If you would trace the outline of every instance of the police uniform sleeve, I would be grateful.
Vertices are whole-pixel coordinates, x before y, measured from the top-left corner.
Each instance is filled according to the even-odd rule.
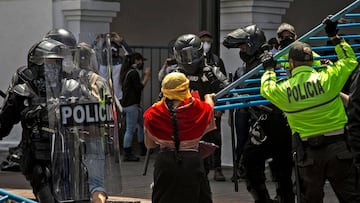
[[[268,71],[265,71],[261,78],[261,83],[260,92],[263,97],[267,99],[276,106],[280,108],[281,110],[281,86],[277,84],[276,74],[275,72],[271,70],[266,70]]]
[[[340,43],[341,44],[336,45],[335,47],[335,51],[337,54],[339,60],[336,62],[334,64],[335,69],[340,69],[347,72],[349,76],[351,74],[353,70],[357,67],[358,64],[356,56],[354,51],[351,47],[346,41],[342,39]]]
[[[217,92],[221,90],[229,84],[229,83],[226,76],[222,73],[219,67],[215,66],[209,66],[204,68],[204,73],[209,81],[213,92]],[[209,68],[211,70],[206,70]]]
[[[225,67],[225,66],[222,59],[215,54],[212,54],[213,59],[215,63],[215,65],[219,67],[221,72],[226,76],[227,74]]]
[[[340,43],[335,46],[335,50],[337,54],[338,58],[338,59],[334,64],[330,65],[325,69],[321,71],[321,74],[330,81],[331,89],[334,93],[336,93],[342,90],[345,84],[349,77],[357,66],[358,64],[355,53],[351,47],[346,41],[342,39]]]

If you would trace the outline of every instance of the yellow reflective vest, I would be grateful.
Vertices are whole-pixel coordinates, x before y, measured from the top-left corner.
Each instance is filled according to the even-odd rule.
[[[286,62],[282,62],[280,63],[282,68],[287,69],[289,68],[289,64],[286,60]],[[320,67],[322,64],[320,60],[314,60],[312,65],[315,66],[316,66]],[[282,60],[286,59],[287,61],[288,57],[288,52],[286,53],[279,58],[280,59],[284,59]],[[313,51],[312,53],[314,58],[317,57],[321,56],[319,55],[315,52]]]
[[[339,94],[351,73],[357,67],[358,63],[354,52],[350,46],[346,41],[342,40],[341,43],[334,47],[338,57],[338,61],[333,64],[321,69],[316,70],[308,66],[299,66],[292,70],[292,76],[286,80],[277,82],[275,71],[265,71],[261,79],[261,85],[260,92],[264,98],[268,99],[272,103],[284,112],[287,118],[293,134],[298,132],[301,138],[333,131],[345,128],[347,121],[345,109]]]

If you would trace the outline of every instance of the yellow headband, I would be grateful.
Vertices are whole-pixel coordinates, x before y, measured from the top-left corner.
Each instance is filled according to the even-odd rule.
[[[186,99],[191,97],[191,95],[189,89],[189,81],[183,73],[175,72],[173,72],[166,75],[162,82],[162,86],[161,90],[163,94],[163,99],[167,98],[173,100],[177,100],[182,101]]]

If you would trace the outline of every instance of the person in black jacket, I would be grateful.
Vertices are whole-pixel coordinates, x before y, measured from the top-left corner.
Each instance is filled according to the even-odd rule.
[[[291,137],[291,132],[283,112],[273,105],[265,106],[259,106],[237,109],[235,120],[238,140],[243,140],[243,142],[238,142],[238,154],[237,161],[241,163],[244,168],[244,173],[247,189],[253,197],[256,203],[273,203],[266,186],[265,165],[266,160],[272,159],[271,163],[272,175],[277,184],[276,191],[277,197],[277,201],[281,203],[294,203],[294,194],[292,190],[292,181],[291,176],[292,172]],[[247,73],[261,63],[260,57],[264,50],[266,42],[265,36],[262,30],[256,25],[249,25],[235,30],[228,34],[222,44],[228,48],[240,48],[239,56],[243,60],[244,64],[243,73]],[[252,87],[258,84],[244,84],[248,87]]]
[[[205,58],[205,62],[206,64],[215,66],[219,67],[221,72],[225,75],[227,75],[226,71],[225,66],[222,59],[217,55],[214,53],[213,52],[213,35],[208,31],[204,30],[202,31],[201,31],[197,34],[198,36],[201,40],[203,44],[204,54]]]
[[[148,81],[150,77],[151,72],[150,67],[146,67],[143,73],[143,76],[141,77],[139,72],[144,69],[144,62],[146,59],[139,53],[135,52],[131,54],[126,56],[123,66],[120,73],[120,83],[122,87],[123,96],[120,102],[123,107],[126,122],[123,146],[125,154],[123,160],[126,161],[140,161],[139,157],[135,156],[132,149],[132,143],[133,135],[137,128],[137,134],[138,142],[141,148],[141,154],[143,157],[146,153],[146,148],[144,142],[143,115],[143,110],[140,104],[142,92],[144,87]]]
[[[205,63],[210,66],[214,66],[219,67],[220,71],[225,75],[227,75],[225,67],[223,62],[221,58],[214,53],[213,52],[213,37],[211,33],[205,30],[204,30],[200,32],[199,31],[198,36],[203,44]],[[222,172],[221,165],[221,147],[219,147],[214,154],[213,159],[214,159],[213,163],[214,173],[214,180],[217,181],[225,181],[226,179]],[[221,137],[222,139],[221,130],[221,119],[224,112],[222,111],[215,111],[214,114],[216,122],[217,129],[212,133],[216,133],[215,137],[218,139],[220,144],[222,142]]]
[[[198,91],[201,99],[204,100],[204,95],[211,93],[218,92],[228,84],[227,78],[221,71],[219,67],[205,63],[205,59],[203,49],[203,44],[198,36],[191,34],[184,34],[177,38],[174,45],[174,55],[178,65],[177,71],[183,72],[188,78],[190,82],[190,89]],[[225,178],[222,173],[221,166],[221,139],[220,128],[219,128],[206,134],[203,139],[208,142],[211,142],[219,146],[219,149],[214,151],[214,165],[215,169],[214,178],[217,181],[225,181]],[[210,169],[210,163],[211,159],[208,158],[204,160],[205,169],[208,175]],[[221,117],[215,118],[216,126],[220,126],[221,121]]]

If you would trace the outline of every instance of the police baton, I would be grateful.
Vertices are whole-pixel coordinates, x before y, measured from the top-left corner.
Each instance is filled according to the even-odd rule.
[[[292,137],[293,155],[292,153],[294,164],[295,177],[296,189],[297,203],[301,203],[301,194],[300,181],[300,177],[298,164],[298,160],[302,160],[302,159],[304,156],[304,151],[301,139],[299,134],[297,133],[295,133]]]
[[[236,155],[235,137],[234,126],[234,110],[232,109],[229,110],[231,133],[231,137],[232,149],[233,167],[233,177],[232,181],[234,182],[234,188],[235,192],[238,192],[238,179],[237,172]],[[232,73],[229,73],[229,82],[233,82],[232,81],[233,76]]]
[[[146,176],[148,166],[149,162],[151,149],[147,149],[145,160],[144,164],[143,171],[142,175],[145,176]]]
[[[301,197],[300,180],[299,171],[297,161],[297,153],[295,150],[293,153],[293,157],[295,173],[295,177],[296,189],[297,203],[301,203]]]

